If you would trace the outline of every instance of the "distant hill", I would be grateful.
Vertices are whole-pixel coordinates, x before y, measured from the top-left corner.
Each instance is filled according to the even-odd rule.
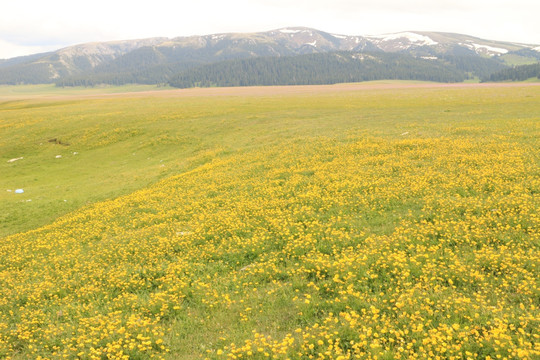
[[[354,36],[333,34],[309,28],[293,27],[257,33],[220,34],[172,38],[156,38],[85,44],[68,47],[54,52],[4,60],[0,60],[0,84],[47,83],[55,82],[60,85],[90,85],[98,83],[120,84],[129,83],[165,83],[190,69],[225,61],[245,59],[293,57],[299,55],[332,53],[347,51],[353,53],[393,53],[414,57],[427,66],[434,63],[425,60],[437,61],[438,66],[444,63],[468,69],[466,77],[486,77],[485,71],[498,71],[509,65],[538,62],[540,58],[540,46],[486,40],[459,34],[428,32],[408,32],[371,36]],[[299,57],[306,60],[310,57]]]

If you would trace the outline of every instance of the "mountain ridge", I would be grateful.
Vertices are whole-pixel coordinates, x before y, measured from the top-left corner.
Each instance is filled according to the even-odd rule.
[[[166,82],[169,77],[176,73],[195,67],[222,61],[263,57],[278,57],[344,51],[361,52],[379,52],[401,53],[425,59],[435,59],[445,55],[474,56],[496,59],[506,66],[516,59],[525,63],[532,63],[540,61],[540,46],[482,39],[462,34],[437,32],[411,31],[367,36],[335,34],[305,27],[286,27],[264,32],[240,33],[225,33],[167,38],[163,37],[78,44],[47,53],[15,58],[0,60],[0,83],[8,84],[29,83],[48,83],[70,78],[110,78],[114,75],[148,73],[146,82]]]

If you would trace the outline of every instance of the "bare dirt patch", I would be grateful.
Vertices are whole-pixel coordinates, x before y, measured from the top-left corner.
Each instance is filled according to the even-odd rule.
[[[89,94],[70,94],[68,95],[40,94],[37,98],[55,100],[104,98],[125,97],[147,97],[151,96],[162,97],[210,97],[215,96],[219,97],[238,96],[266,96],[322,94],[374,90],[399,89],[405,89],[454,88],[487,88],[510,87],[521,87],[540,86],[540,82],[536,83],[422,83],[395,82],[375,82],[322,85],[275,86],[226,87],[157,90],[134,92],[105,93]],[[33,96],[25,96],[25,98],[36,98]]]
[[[100,97],[119,96],[146,96],[151,95],[173,97],[221,96],[266,96],[304,94],[331,93],[385,89],[402,89],[425,88],[482,88],[507,87],[540,86],[540,83],[455,83],[451,84],[435,83],[377,83],[371,83],[354,83],[326,85],[273,86],[230,87],[208,88],[197,88],[166,90],[147,91],[135,93],[124,93],[95,95]]]

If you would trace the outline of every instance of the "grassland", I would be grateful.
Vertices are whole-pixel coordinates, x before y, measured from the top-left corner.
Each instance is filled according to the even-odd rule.
[[[362,86],[350,85],[309,87],[183,90],[116,94],[76,93],[47,94],[28,88],[22,96],[0,92],[0,217],[0,358],[164,359],[338,359],[481,358],[534,359],[540,356],[539,312],[540,182],[540,85],[461,85],[378,84]],[[15,188],[24,188],[24,194],[14,194]]]

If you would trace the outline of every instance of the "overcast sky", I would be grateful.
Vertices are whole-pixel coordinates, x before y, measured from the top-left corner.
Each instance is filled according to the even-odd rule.
[[[403,31],[437,31],[461,33],[488,39],[540,44],[540,1],[536,0],[325,0],[192,0],[186,1],[158,0],[146,1],[102,0],[84,1],[62,0],[2,0],[0,11],[0,59],[58,49],[69,45],[87,42],[143,38],[160,36],[169,37],[211,34],[225,32],[260,32],[290,26],[306,26],[333,33],[351,35],[372,35]]]

